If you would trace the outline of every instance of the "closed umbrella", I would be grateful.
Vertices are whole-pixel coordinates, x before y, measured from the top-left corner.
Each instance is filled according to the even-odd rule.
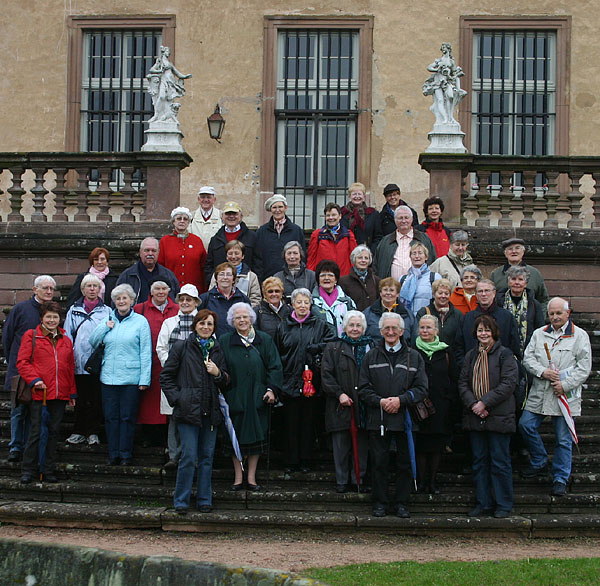
[[[357,488],[357,492],[360,493],[360,464],[358,448],[358,427],[357,427],[354,409],[354,405],[350,405],[351,415],[351,423],[350,428],[352,444],[353,454],[353,460],[355,476]]]
[[[231,419],[229,411],[229,407],[223,394],[219,393],[219,406],[224,418],[224,423],[229,434],[233,449],[236,457],[239,461],[243,472],[243,460],[241,451],[236,432]]]
[[[411,467],[415,491],[417,490],[417,471],[414,439],[412,431],[413,427],[413,423],[408,409],[405,409],[405,428],[410,459],[411,463]]]

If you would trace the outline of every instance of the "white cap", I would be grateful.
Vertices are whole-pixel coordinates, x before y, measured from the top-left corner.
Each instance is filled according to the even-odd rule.
[[[171,220],[172,220],[178,215],[187,215],[190,220],[192,219],[192,215],[189,209],[185,207],[180,206],[173,209],[171,213]]]
[[[287,201],[285,197],[283,195],[279,194],[275,194],[269,198],[265,201],[265,209],[266,211],[270,211],[273,204],[277,202],[282,202],[287,208]]]
[[[209,194],[215,196],[216,196],[216,192],[213,186],[202,186],[198,192],[198,195],[203,194]]]
[[[196,286],[192,284],[186,284],[181,287],[179,292],[176,297],[179,299],[179,296],[184,294],[194,298],[199,302],[200,301],[199,296],[198,290]]]

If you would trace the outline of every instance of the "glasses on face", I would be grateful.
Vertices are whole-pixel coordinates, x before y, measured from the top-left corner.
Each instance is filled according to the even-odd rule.
[[[233,320],[236,321],[241,321],[250,320],[250,319],[249,315],[243,315],[239,316],[234,316]]]
[[[332,273],[320,273],[320,279],[321,277],[330,278],[335,278],[335,275]]]
[[[479,289],[478,288],[477,293],[484,294],[490,294],[494,292],[494,290],[490,289]]]
[[[271,294],[277,293],[281,293],[283,292],[279,289],[268,289],[266,292],[266,293]]]
[[[217,274],[217,277],[228,278],[233,278],[233,274],[229,272],[221,272]]]

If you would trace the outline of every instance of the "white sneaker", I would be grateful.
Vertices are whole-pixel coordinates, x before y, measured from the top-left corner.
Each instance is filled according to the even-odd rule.
[[[82,435],[80,434],[73,434],[67,438],[66,442],[70,444],[80,444],[86,442],[86,438]]]
[[[87,439],[88,445],[99,445],[100,443],[99,437],[95,434],[91,434]]]

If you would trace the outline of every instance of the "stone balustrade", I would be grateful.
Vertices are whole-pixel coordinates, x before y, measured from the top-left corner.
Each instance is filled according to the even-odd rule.
[[[0,216],[3,222],[60,223],[83,222],[107,223],[112,222],[130,223],[148,220],[167,220],[171,209],[180,203],[180,170],[190,165],[191,159],[186,153],[42,153],[36,153],[0,153]]]
[[[419,156],[420,165],[430,173],[430,193],[444,198],[447,210],[444,215],[446,222],[485,227],[600,229],[600,157],[528,157],[473,155],[448,155],[424,153]]]

